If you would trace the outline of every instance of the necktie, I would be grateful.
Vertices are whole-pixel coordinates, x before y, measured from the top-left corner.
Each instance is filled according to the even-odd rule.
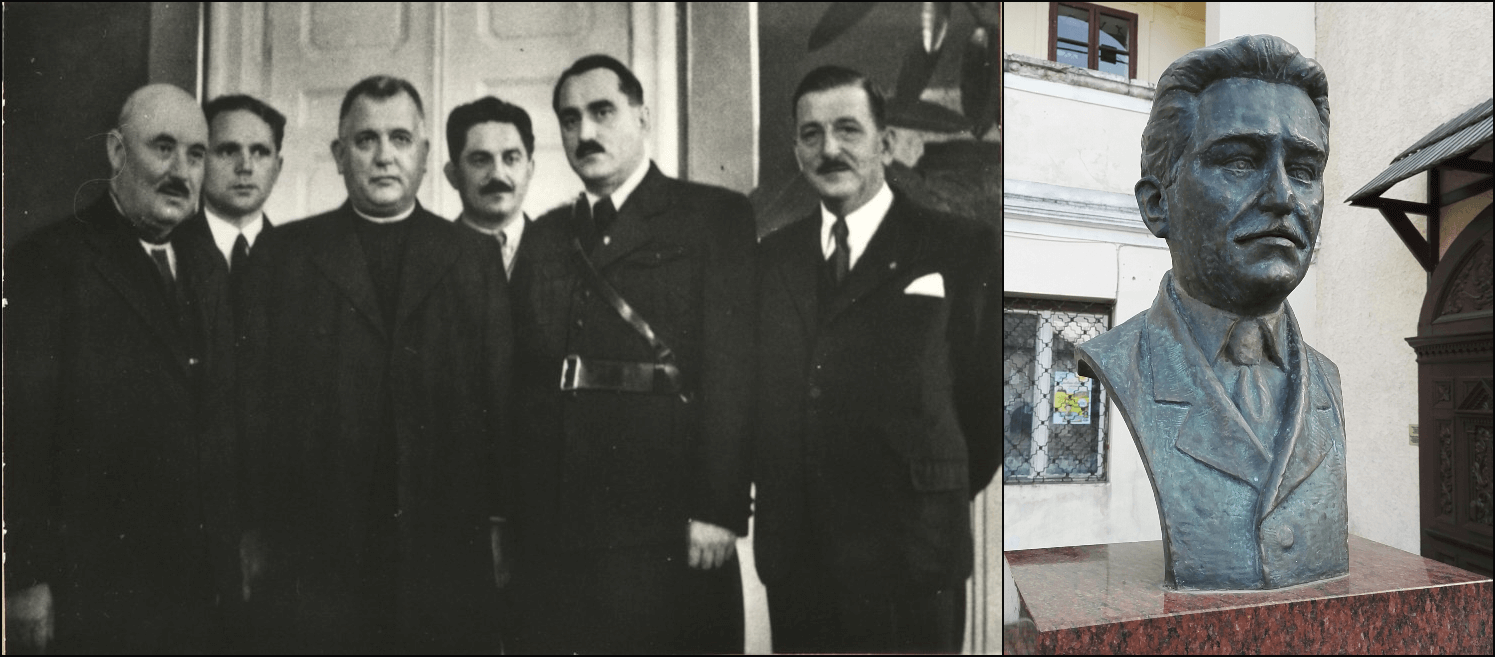
[[[1266,338],[1266,328],[1260,319],[1246,318],[1237,322],[1232,331],[1227,349],[1228,357],[1240,367],[1237,376],[1233,400],[1248,425],[1268,448],[1272,446],[1276,432],[1275,422],[1277,418],[1271,405],[1271,395],[1266,368],[1275,366],[1265,358],[1264,345]]]
[[[606,233],[616,218],[616,209],[610,197],[606,197],[598,201],[593,209],[593,219],[597,235],[602,235]]]
[[[249,248],[247,240],[243,233],[240,233],[237,238],[232,248],[229,264],[230,272],[236,274],[240,271],[242,266],[246,263],[249,252]]]
[[[501,254],[501,260],[504,266],[506,276],[511,275],[513,266],[511,257],[507,247],[508,237],[506,232],[501,230],[494,234],[496,240],[499,246]]]
[[[844,216],[838,216],[836,221],[833,225],[831,231],[835,241],[835,247],[832,257],[832,268],[834,280],[838,285],[844,281],[850,269],[850,249],[848,239],[849,229]]]
[[[168,296],[174,299],[175,285],[175,277],[170,265],[169,257],[165,248],[153,248],[149,250],[152,260],[155,265],[162,284],[164,289],[168,292]]]

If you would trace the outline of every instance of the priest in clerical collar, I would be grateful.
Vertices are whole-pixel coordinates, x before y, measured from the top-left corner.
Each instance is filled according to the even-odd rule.
[[[1158,503],[1165,549],[1166,584],[1171,588],[1205,590],[1272,589],[1342,576],[1348,572],[1344,418],[1339,375],[1334,363],[1306,344],[1287,298],[1307,273],[1321,221],[1329,130],[1328,83],[1322,67],[1276,36],[1244,36],[1190,52],[1164,71],[1142,140],[1142,177],[1134,190],[1148,230],[1168,242],[1174,268],[1164,276],[1152,308],[1079,347],[1082,375],[1098,377],[1117,402],[1145,463]]]

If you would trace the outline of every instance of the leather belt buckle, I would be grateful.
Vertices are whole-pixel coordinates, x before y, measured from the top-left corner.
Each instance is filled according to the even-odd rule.
[[[580,357],[574,353],[565,357],[562,362],[562,368],[560,384],[561,391],[573,391],[578,389],[578,383],[581,379],[582,362]]]

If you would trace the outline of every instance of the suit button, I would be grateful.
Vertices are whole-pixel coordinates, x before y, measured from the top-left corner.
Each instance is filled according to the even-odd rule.
[[[822,395],[822,390],[817,386],[812,386],[809,391],[809,396],[813,399],[819,399]]]
[[[1277,538],[1281,547],[1285,550],[1291,548],[1295,540],[1295,536],[1293,530],[1287,526],[1282,526],[1277,531]]]
[[[577,329],[581,329],[584,325],[584,321],[581,319],[577,319],[574,324]]]

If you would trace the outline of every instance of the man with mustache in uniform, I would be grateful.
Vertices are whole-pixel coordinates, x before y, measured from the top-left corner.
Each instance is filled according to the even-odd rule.
[[[751,386],[754,222],[748,202],[741,194],[664,177],[644,153],[650,122],[640,83],[624,64],[603,54],[577,60],[558,80],[552,99],[570,164],[586,186],[573,205],[548,213],[526,229],[525,250],[514,276],[520,430],[509,460],[515,471],[509,527],[517,543],[513,562],[517,652],[725,653],[743,651],[741,576],[733,545],[747,531],[749,488],[745,454]]]
[[[198,102],[179,88],[157,83],[131,93],[105,143],[113,175],[106,195],[19,245],[7,258],[5,282],[5,448],[6,606],[9,649],[69,652],[216,652],[224,649],[220,602],[238,597],[237,526],[234,514],[236,456],[230,435],[201,432],[204,356],[193,279],[200,274],[176,242],[178,225],[196,212],[209,132]]]

